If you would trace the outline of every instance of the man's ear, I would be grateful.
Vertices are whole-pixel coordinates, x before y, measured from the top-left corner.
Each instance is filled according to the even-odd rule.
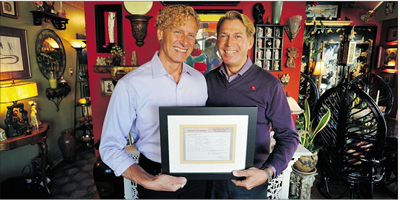
[[[254,41],[254,37],[251,37],[249,40],[249,49],[247,50],[249,50],[253,47]]]
[[[162,39],[164,31],[162,29],[158,28],[157,29],[157,38],[159,42],[161,39]]]

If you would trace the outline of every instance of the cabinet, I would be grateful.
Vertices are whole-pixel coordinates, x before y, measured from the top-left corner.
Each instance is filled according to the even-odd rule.
[[[91,113],[91,101],[90,97],[88,73],[87,59],[85,59],[84,52],[82,52],[82,48],[76,48],[77,52],[77,58],[75,84],[75,105],[76,105],[74,113],[74,124],[75,136],[80,143],[91,147],[94,154],[94,144],[93,129]]]
[[[266,70],[271,71],[282,71],[282,58],[283,34],[283,25],[274,25],[256,24],[256,30],[254,46],[254,60],[256,64]]]

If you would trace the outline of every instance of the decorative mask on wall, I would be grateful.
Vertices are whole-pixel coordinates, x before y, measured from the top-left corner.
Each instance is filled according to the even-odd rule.
[[[298,15],[295,16],[293,16],[288,19],[287,20],[283,28],[285,28],[284,29],[290,40],[291,43],[296,36],[299,31],[301,26],[302,16]]]

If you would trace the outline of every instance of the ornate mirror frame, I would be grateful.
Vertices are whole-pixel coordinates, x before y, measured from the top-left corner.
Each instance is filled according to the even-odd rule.
[[[52,30],[48,29],[43,29],[38,35],[35,44],[35,51],[37,63],[41,72],[45,78],[49,79],[50,70],[55,70],[56,78],[58,79],[63,75],[66,67],[66,59],[65,50],[62,42],[59,36]],[[49,44],[49,38],[51,38],[50,40],[55,42],[56,44]]]

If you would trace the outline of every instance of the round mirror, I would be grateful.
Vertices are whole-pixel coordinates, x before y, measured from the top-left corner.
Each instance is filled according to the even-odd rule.
[[[45,78],[49,79],[50,70],[54,72],[58,80],[64,73],[66,65],[66,61],[65,50],[62,42],[58,35],[52,30],[48,29],[44,29],[38,34],[35,45],[35,49],[36,57],[39,68],[41,72]]]

